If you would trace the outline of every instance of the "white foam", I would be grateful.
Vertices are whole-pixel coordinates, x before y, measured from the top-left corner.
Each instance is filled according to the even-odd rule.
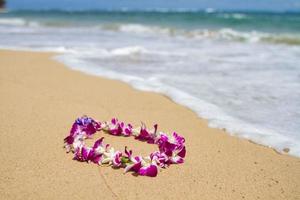
[[[153,32],[152,29],[146,26],[145,26],[138,24],[128,24],[126,25],[121,25],[119,29],[121,30],[119,31],[127,32],[142,33],[151,33]]]
[[[247,15],[246,14],[234,13],[227,13],[225,14],[220,14],[223,18],[227,19],[231,18],[239,20],[246,19],[247,17]]]
[[[262,39],[260,38],[268,37],[269,35],[270,34],[263,33],[259,33],[255,31],[249,32],[244,32],[236,31],[232,29],[228,28],[223,28],[225,29],[221,29],[218,33],[218,37],[221,38],[231,40],[242,40],[250,42],[258,42]]]
[[[288,44],[300,44],[300,35],[295,33],[296,34],[273,34],[262,32],[254,31],[250,31],[246,32],[235,30],[231,28],[222,28],[218,30],[198,29],[186,30],[182,29],[158,26],[154,26],[137,24],[124,24],[120,25],[104,25],[99,27],[103,30],[107,30],[135,34],[142,36],[152,35],[153,36],[164,36],[181,38],[194,39],[219,39],[233,41],[246,42],[253,43],[262,42],[266,42]],[[224,14],[223,17],[230,18],[243,19],[247,17],[245,14]]]
[[[38,27],[39,25],[39,23],[34,21],[28,21],[24,19],[20,18],[0,18],[0,25],[13,26],[23,26]]]
[[[247,15],[238,13],[234,13],[236,14],[232,14],[232,17],[235,19],[243,19],[247,18]]]
[[[24,19],[20,18],[0,18],[0,25],[9,25],[18,26],[22,26],[26,25],[27,22]]]
[[[138,46],[128,46],[130,47],[117,48],[110,51],[111,53],[111,54],[119,56],[123,56],[134,55],[144,53],[148,52],[147,51],[144,47]]]
[[[133,33],[140,34],[159,34],[168,35],[170,34],[172,30],[168,28],[161,27],[155,26],[147,26],[139,24],[123,24],[125,25],[120,25],[119,30],[123,32]]]
[[[215,13],[216,11],[216,9],[212,8],[206,8],[205,11],[207,13]]]

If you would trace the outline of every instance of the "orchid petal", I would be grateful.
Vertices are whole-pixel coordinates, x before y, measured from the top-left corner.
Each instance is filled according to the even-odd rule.
[[[125,153],[128,158],[131,159],[132,155],[132,150],[129,150],[128,152],[127,147],[126,145],[125,149]]]
[[[142,167],[140,168],[138,174],[139,172],[139,175],[145,176],[156,177],[158,172],[157,166],[153,164],[150,165],[145,167]]]
[[[177,155],[183,158],[184,158],[186,154],[186,150],[185,145],[178,153]]]
[[[98,139],[94,144],[93,148],[96,149],[100,146],[101,146],[104,138],[103,136],[102,138]]]
[[[71,136],[67,136],[64,140],[64,142],[68,144],[72,144],[74,142],[74,138]]]
[[[113,156],[112,162],[114,167],[120,167],[122,163],[121,161],[122,153],[119,151],[117,151]]]
[[[176,156],[171,158],[171,162],[174,164],[179,164],[184,162],[183,158],[179,156]]]

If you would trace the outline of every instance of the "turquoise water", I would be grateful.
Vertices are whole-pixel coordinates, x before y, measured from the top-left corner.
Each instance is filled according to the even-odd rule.
[[[7,13],[0,14],[0,48],[21,49],[40,51],[52,51],[62,53],[56,59],[66,64],[72,69],[95,75],[121,80],[130,84],[138,89],[162,93],[170,97],[176,102],[186,106],[193,110],[201,117],[208,119],[210,127],[225,128],[230,134],[249,139],[255,142],[272,147],[281,152],[285,148],[289,148],[291,155],[300,156],[300,13],[208,12],[130,12],[89,11],[79,12],[53,11],[15,11]]]
[[[79,11],[75,12],[57,11],[14,11],[1,16],[14,17],[22,17],[28,19],[36,20],[51,25],[93,25],[96,23],[104,23],[108,24],[113,23],[139,23],[149,25],[155,25],[166,26],[174,28],[194,29],[203,28],[207,28],[216,29],[224,27],[233,28],[242,31],[246,31],[257,30],[255,31],[278,32],[299,33],[300,29],[300,13],[270,13],[248,12],[219,12],[215,13],[197,12],[127,12],[91,11]]]
[[[92,11],[72,12],[62,11],[15,11],[4,14],[0,17],[18,18],[19,17],[26,20],[32,20],[45,26],[55,27],[64,26],[94,26],[101,25],[105,28],[114,30],[119,28],[120,25],[125,24],[142,24],[148,26],[157,26],[163,29],[168,29],[170,35],[184,34],[192,36],[197,31],[206,30],[213,31],[217,31],[223,28],[231,29],[236,31],[247,32],[256,32],[268,34],[272,34],[261,38],[261,40],[268,42],[293,44],[298,45],[300,44],[300,13],[271,13],[249,12],[218,12],[208,13],[203,11],[195,12],[157,12],[153,11],[143,12],[126,12]],[[232,39],[245,40],[250,39],[239,35],[232,35]]]

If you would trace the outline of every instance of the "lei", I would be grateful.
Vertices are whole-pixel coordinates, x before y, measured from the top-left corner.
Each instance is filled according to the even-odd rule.
[[[114,118],[109,122],[100,122],[86,116],[83,116],[75,120],[75,121],[71,128],[70,133],[64,140],[66,151],[74,153],[74,160],[85,162],[90,162],[101,165],[110,165],[115,168],[125,168],[125,172],[132,171],[138,175],[154,177],[158,174],[158,167],[165,168],[172,164],[178,164],[183,163],[186,152],[185,145],[185,139],[174,131],[172,135],[157,131],[158,127],[156,123],[153,130],[148,130],[144,123],[139,127],[134,129],[132,125],[121,122]],[[127,137],[132,136],[136,139],[142,141],[152,144],[158,144],[159,151],[152,152],[149,156],[144,157],[140,156],[133,156],[132,150],[128,150],[126,146],[124,152],[116,151],[108,144],[103,144],[104,137],[98,139],[91,148],[85,144],[85,139],[90,139],[98,131],[102,131],[115,136],[123,136]]]

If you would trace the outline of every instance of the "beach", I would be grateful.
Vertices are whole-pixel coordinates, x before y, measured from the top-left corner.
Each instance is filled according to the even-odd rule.
[[[0,90],[1,96],[0,113],[1,120],[0,193],[2,199],[148,199],[284,199],[295,200],[300,198],[300,162],[299,158],[281,154],[270,148],[255,144],[247,140],[231,136],[220,129],[209,128],[206,120],[201,119],[192,111],[157,93],[137,91],[130,86],[122,82],[89,75],[68,69],[62,64],[52,59],[55,53],[42,53],[19,51],[0,50]],[[167,169],[161,170],[157,177],[153,178],[140,176],[136,177],[130,173],[124,174],[122,169],[115,169],[74,161],[71,154],[66,154],[63,148],[63,138],[67,135],[74,120],[84,114],[99,120],[108,120],[115,117],[138,126],[141,121],[150,126],[159,123],[159,130],[171,132],[175,131],[183,135],[186,140],[187,155],[184,164],[172,165]],[[113,137],[102,133],[107,141],[117,149],[123,150],[125,145],[131,147],[135,153],[146,154],[156,150],[156,146],[136,141],[132,138]]]
[[[4,49],[30,51],[58,53],[54,59],[64,64],[69,68],[89,74],[125,82],[134,88],[140,90],[160,93],[168,97],[173,101],[190,109],[200,117],[207,120],[210,127],[224,129],[230,134],[247,139],[259,144],[271,147],[282,153],[285,149],[289,149],[288,155],[300,157],[300,120],[300,83],[299,79],[300,67],[300,13],[239,12],[176,11],[127,11],[91,10],[79,11],[57,10],[13,10],[0,15],[0,48]]]

